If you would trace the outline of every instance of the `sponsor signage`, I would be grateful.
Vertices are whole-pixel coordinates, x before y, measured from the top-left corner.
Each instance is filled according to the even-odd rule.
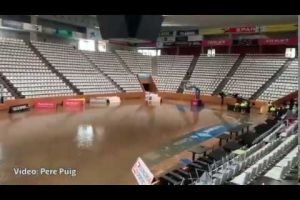
[[[28,111],[30,110],[30,108],[28,104],[20,104],[22,105],[10,106],[9,109],[9,113],[14,113]]]
[[[188,41],[192,41],[190,42],[197,41],[202,41],[203,40],[203,36],[201,35],[192,35],[188,36]]]
[[[132,168],[132,172],[136,179],[139,185],[151,185],[152,182],[154,178],[154,176],[146,165],[140,157],[139,157],[136,162]]]
[[[259,32],[259,27],[257,26],[246,26],[242,27],[230,27],[225,31],[228,33],[255,33]]]
[[[34,107],[34,108],[41,109],[56,109],[57,107],[57,103],[53,101],[37,101],[39,102],[35,102]]]
[[[93,51],[97,50],[95,48],[95,40],[80,39],[79,41],[79,45],[78,46],[79,50],[89,51]]]
[[[227,40],[223,39],[225,40],[203,40],[202,44],[204,47],[213,46],[232,46],[232,40]]]
[[[161,37],[160,36],[159,41],[164,42],[175,42],[175,37],[171,36],[172,37]]]
[[[298,38],[296,37],[292,38],[285,38],[269,39],[271,38],[265,39],[259,39],[259,45],[263,46],[264,45],[271,45],[269,46],[274,45],[297,45],[298,43]]]
[[[72,38],[73,36],[73,31],[66,30],[60,29],[56,29],[55,35],[56,34],[58,36],[66,38]]]
[[[85,99],[65,99],[63,102],[63,106],[66,107],[83,107],[85,104]]]
[[[172,36],[173,38],[174,34],[174,31],[162,31],[160,34],[161,37],[168,37]]]
[[[109,101],[107,97],[97,97],[95,98],[91,98],[89,102],[91,106],[92,105],[104,105],[102,104],[106,105],[109,104]]]
[[[199,34],[204,35],[213,35],[229,33],[235,34],[236,33],[241,33],[239,34],[246,33],[250,33],[269,32],[283,32],[294,31],[298,30],[298,25],[296,24],[279,24],[277,25],[256,26],[249,26],[237,27],[219,28],[201,29],[199,30]]]
[[[187,36],[198,35],[199,34],[199,30],[186,30],[184,31],[177,31],[177,36]]]
[[[60,35],[59,35],[57,29],[52,28],[48,27],[42,27],[42,32],[46,34],[54,35],[57,36],[62,36]],[[70,36],[67,37],[69,38],[76,39],[85,38],[86,36],[85,34],[77,32],[72,32],[74,33],[68,33],[73,36],[68,37]]]
[[[207,57],[215,57],[215,49],[209,49],[207,52]]]
[[[103,41],[105,40],[101,41],[98,41],[98,51],[101,52],[106,52],[107,50],[107,41]]]
[[[289,44],[287,45],[293,45],[294,46],[298,45],[298,37],[296,36],[289,39]]]
[[[298,25],[296,24],[278,24],[280,25],[275,25],[261,26],[260,28],[260,32],[281,32],[296,31],[298,29]]]
[[[285,57],[288,58],[295,58],[296,54],[296,49],[294,48],[286,48],[286,50]]]
[[[31,24],[27,23],[23,23],[23,30],[31,31],[38,32],[42,32],[42,26],[38,25]]]

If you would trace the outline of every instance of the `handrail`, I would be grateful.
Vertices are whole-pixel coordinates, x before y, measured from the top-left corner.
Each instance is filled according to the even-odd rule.
[[[268,135],[276,128],[282,124],[282,122],[279,122],[275,124],[275,125],[265,132],[252,141],[252,145],[257,143]]]

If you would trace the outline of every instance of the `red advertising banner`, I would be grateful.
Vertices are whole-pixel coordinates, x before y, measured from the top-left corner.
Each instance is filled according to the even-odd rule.
[[[296,37],[292,37],[294,38],[285,38],[269,39],[260,39],[259,41],[259,45],[263,46],[266,45],[298,45],[298,38]]]
[[[56,109],[57,107],[57,103],[53,101],[37,101],[39,102],[35,102],[34,107],[34,108],[43,109]]]
[[[63,106],[66,107],[83,107],[85,104],[85,99],[67,99],[63,101]]]
[[[298,45],[298,37],[296,36],[289,39],[289,44],[287,45],[291,45],[296,46]]]
[[[223,39],[225,40],[203,40],[202,44],[204,47],[213,46],[232,46],[233,41],[231,40]]]
[[[259,32],[259,27],[254,26],[251,26],[247,27],[230,27],[224,32],[231,33],[254,33]]]

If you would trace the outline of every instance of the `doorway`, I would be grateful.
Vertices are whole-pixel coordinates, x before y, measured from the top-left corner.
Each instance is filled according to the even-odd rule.
[[[143,83],[144,90],[148,92],[150,92],[150,84],[148,83]]]

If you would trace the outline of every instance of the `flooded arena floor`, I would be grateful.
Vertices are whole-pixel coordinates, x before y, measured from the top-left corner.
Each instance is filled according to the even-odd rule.
[[[235,123],[245,118],[245,116],[237,113],[227,112],[225,107],[215,106],[205,106],[201,111],[191,111],[187,102],[167,101],[157,106],[148,106],[141,100],[129,100],[116,107],[86,107],[84,111],[64,111],[61,107],[56,111],[40,111],[34,110],[22,113],[9,114],[5,111],[0,111],[0,184],[130,184],[138,184],[131,172],[131,168],[138,157],[142,157],[163,147],[191,132],[200,129],[226,123]],[[251,113],[246,120],[256,123],[264,119],[264,116],[256,113]],[[19,173],[25,168],[31,171],[32,175],[23,175]],[[51,169],[58,169],[59,174],[55,174]],[[151,167],[154,163],[145,162]],[[36,169],[41,174],[34,174]]]

